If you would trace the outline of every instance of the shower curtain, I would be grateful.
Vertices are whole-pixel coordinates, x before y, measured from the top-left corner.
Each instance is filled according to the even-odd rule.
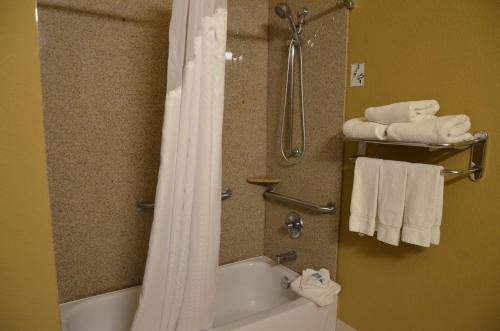
[[[161,153],[161,162],[156,193],[154,219],[149,246],[148,256],[140,301],[131,331],[197,331],[210,329],[213,323],[213,306],[215,294],[215,276],[218,265],[219,244],[220,240],[222,119],[223,115],[227,6],[225,0],[174,0],[169,37],[169,49],[167,91]]]

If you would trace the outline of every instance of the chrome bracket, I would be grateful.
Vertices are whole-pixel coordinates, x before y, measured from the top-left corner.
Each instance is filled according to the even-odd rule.
[[[349,10],[350,10],[354,9],[355,5],[355,1],[353,0],[343,0],[343,6]]]
[[[470,173],[469,176],[470,180],[477,181],[483,177],[484,173],[485,166],[486,160],[486,151],[488,139],[488,135],[486,131],[482,130],[474,133],[474,138],[478,139],[479,141],[471,146],[470,158],[469,165],[469,169],[478,169],[475,171]]]

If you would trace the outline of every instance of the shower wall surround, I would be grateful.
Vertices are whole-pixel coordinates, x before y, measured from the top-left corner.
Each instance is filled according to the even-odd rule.
[[[165,94],[169,18],[171,14],[171,1],[159,0],[131,1],[103,0],[39,0],[38,5],[40,50],[50,194],[60,302],[64,302],[138,284],[142,281],[147,252],[152,213],[138,211],[134,205],[142,198],[151,202],[154,198],[159,158]],[[267,173],[281,177],[283,182],[276,188],[281,192],[312,201],[340,203],[340,175],[342,143],[331,138],[340,131],[343,118],[347,10],[332,7],[332,1],[289,1],[294,12],[305,5],[311,10],[303,37],[312,41],[305,48],[305,92],[308,139],[305,161],[297,166],[287,167],[280,162],[278,146],[286,56],[286,44],[289,37],[287,25],[274,14],[274,5],[279,1],[229,0],[228,47],[236,60],[227,62],[223,146],[223,186],[233,189],[233,197],[223,202],[220,264],[265,254],[271,257],[290,249],[298,250],[299,259],[289,265],[296,269],[325,266],[335,272],[338,216],[316,216],[297,210],[304,216],[305,234],[300,240],[290,240],[282,229],[286,213],[294,208],[263,201],[263,188],[245,183],[247,177]]]
[[[159,158],[165,94],[169,18],[171,14],[171,1],[160,0],[132,1],[105,0],[99,1],[42,0],[38,2],[40,48],[50,194],[60,302],[64,302],[138,284],[142,279],[147,252],[152,213],[136,211],[135,203],[142,198],[150,201],[154,199]],[[262,255],[264,250],[264,203],[258,189],[245,183],[246,176],[265,172],[266,167],[267,31],[268,1],[229,0],[228,49],[243,59],[227,64],[223,152],[224,172],[223,185],[233,189],[235,196],[223,203],[221,263]]]
[[[342,141],[334,138],[342,130],[345,96],[345,74],[347,38],[347,10],[343,8],[335,8],[332,0],[293,0],[287,1],[294,15],[302,7],[307,7],[309,11],[303,36],[304,75],[306,124],[306,150],[305,159],[293,167],[282,162],[279,143],[288,47],[290,32],[287,24],[274,13],[274,6],[281,1],[273,0],[270,3],[269,30],[268,112],[267,123],[268,127],[267,174],[282,179],[282,183],[276,186],[276,191],[299,198],[324,204],[332,200],[340,207],[342,152]],[[339,210],[335,215],[317,215],[289,206],[273,202],[266,202],[265,243],[265,254],[270,257],[291,250],[297,250],[298,260],[286,264],[299,272],[305,268],[316,267],[328,267],[334,276],[336,270]],[[302,238],[295,240],[288,237],[283,228],[286,216],[293,209],[303,216],[305,229]]]
[[[223,264],[264,254],[264,227],[265,205],[260,188],[246,183],[247,177],[257,174],[264,174],[266,170],[266,147],[267,135],[266,112],[267,108],[268,7],[268,2],[261,0],[229,0],[228,5],[228,36],[227,49],[232,52],[237,61],[226,62],[226,79],[223,148],[223,185],[233,189],[233,197],[223,202],[220,263]]]

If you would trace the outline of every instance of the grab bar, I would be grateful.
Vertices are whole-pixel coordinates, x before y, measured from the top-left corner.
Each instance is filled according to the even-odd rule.
[[[143,201],[145,200],[140,200],[137,204],[137,208],[141,210],[150,210],[154,209],[155,205],[154,203],[148,203]],[[233,193],[231,189],[229,188],[225,188],[221,193],[221,200],[225,200],[229,199],[232,195]]]
[[[265,198],[278,201],[289,204],[297,206],[314,211],[320,213],[332,214],[336,213],[336,207],[335,203],[331,202],[324,206],[314,203],[302,200],[288,196],[275,192],[272,187],[263,193]]]

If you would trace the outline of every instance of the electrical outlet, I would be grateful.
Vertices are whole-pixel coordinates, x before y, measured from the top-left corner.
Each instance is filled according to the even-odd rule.
[[[351,73],[350,86],[353,87],[360,87],[364,86],[365,74],[365,65],[364,63],[361,63],[357,64],[351,64]]]

